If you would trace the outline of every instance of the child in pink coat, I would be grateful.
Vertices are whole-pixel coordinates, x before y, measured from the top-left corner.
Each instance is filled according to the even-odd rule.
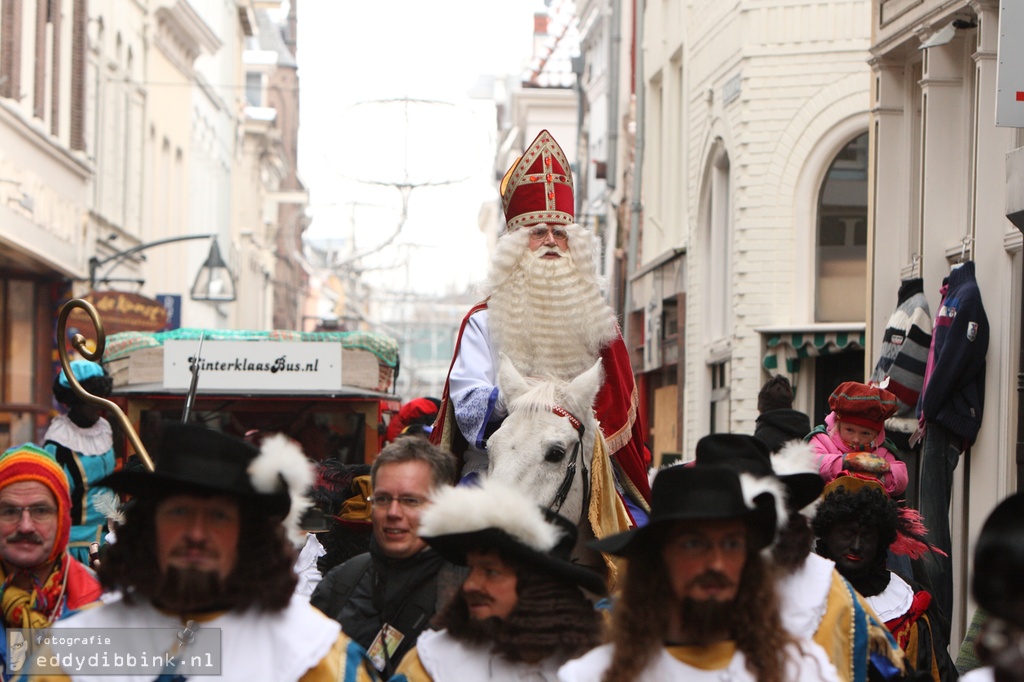
[[[806,439],[814,447],[821,477],[828,483],[836,478],[844,471],[859,472],[877,477],[891,497],[905,492],[908,481],[907,465],[888,449],[884,427],[884,421],[898,410],[896,396],[889,391],[857,382],[844,382],[835,389],[828,400],[832,412],[825,418],[825,424],[815,428]]]

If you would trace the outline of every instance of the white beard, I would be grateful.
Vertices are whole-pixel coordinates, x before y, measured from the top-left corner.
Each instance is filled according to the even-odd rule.
[[[528,376],[552,376],[564,380],[571,380],[593,365],[603,348],[618,333],[614,313],[604,298],[593,265],[593,237],[581,227],[570,226],[570,251],[558,251],[562,257],[555,259],[542,258],[550,249],[543,247],[535,251],[529,251],[527,230],[522,229],[499,240],[490,281],[491,294],[488,304],[491,337],[498,350],[507,354],[521,373]]]

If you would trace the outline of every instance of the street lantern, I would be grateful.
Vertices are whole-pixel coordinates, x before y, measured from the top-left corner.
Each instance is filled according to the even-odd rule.
[[[89,277],[90,289],[95,290],[97,283],[111,281],[106,278],[126,257],[159,245],[198,239],[211,239],[210,251],[193,284],[190,295],[194,301],[230,302],[236,300],[235,285],[232,274],[221,255],[215,234],[200,234],[173,237],[142,244],[101,259],[94,256],[89,260]],[[98,276],[99,267],[113,262],[105,276]]]
[[[232,274],[220,254],[218,243],[214,237],[211,241],[211,247],[208,255],[195,280],[190,293],[192,300],[199,301],[230,302],[236,300],[235,285]]]

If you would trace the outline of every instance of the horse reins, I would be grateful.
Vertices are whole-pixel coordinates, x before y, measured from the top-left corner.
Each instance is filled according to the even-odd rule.
[[[554,414],[566,418],[577,431],[578,439],[573,448],[566,471],[552,502],[548,508],[555,512],[559,512],[567,498],[577,471],[577,459],[579,458],[583,476],[583,498],[585,502],[589,495],[589,479],[588,470],[580,454],[585,428],[581,420],[560,406],[556,405],[550,409]]]

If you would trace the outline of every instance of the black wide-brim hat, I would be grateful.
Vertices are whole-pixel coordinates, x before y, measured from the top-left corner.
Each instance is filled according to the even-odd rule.
[[[787,494],[787,508],[793,511],[802,509],[819,498],[824,486],[824,481],[818,472],[778,474],[774,471],[769,448],[763,441],[750,435],[722,433],[705,436],[698,441],[695,451],[695,466],[721,466],[759,477],[774,476],[785,486]]]
[[[595,594],[603,596],[607,594],[607,587],[602,576],[594,569],[572,562],[569,557],[576,540],[576,529],[566,521],[567,534],[563,535],[557,546],[549,554],[532,549],[502,530],[493,527],[471,532],[459,533],[423,538],[437,553],[452,563],[463,566],[467,565],[466,554],[470,551],[482,551],[495,550],[504,557],[521,563],[532,569],[566,583],[579,586]]]
[[[627,557],[638,547],[647,543],[667,524],[678,521],[741,519],[748,523],[750,540],[755,550],[761,550],[773,542],[776,531],[777,516],[775,495],[767,492],[756,495],[753,500],[753,508],[747,506],[741,480],[741,474],[730,468],[711,466],[702,467],[672,466],[658,471],[652,487],[651,510],[648,524],[589,543],[590,548],[615,555]]]
[[[98,481],[96,485],[138,497],[153,496],[165,497],[176,494],[225,495],[236,497],[240,502],[268,516],[286,516],[290,507],[290,497],[284,485],[281,492],[260,493],[253,487],[248,468],[260,452],[256,447],[242,440],[221,432],[195,424],[165,423],[162,428],[158,444],[154,451],[155,470],[151,472],[145,469],[121,469]]]

